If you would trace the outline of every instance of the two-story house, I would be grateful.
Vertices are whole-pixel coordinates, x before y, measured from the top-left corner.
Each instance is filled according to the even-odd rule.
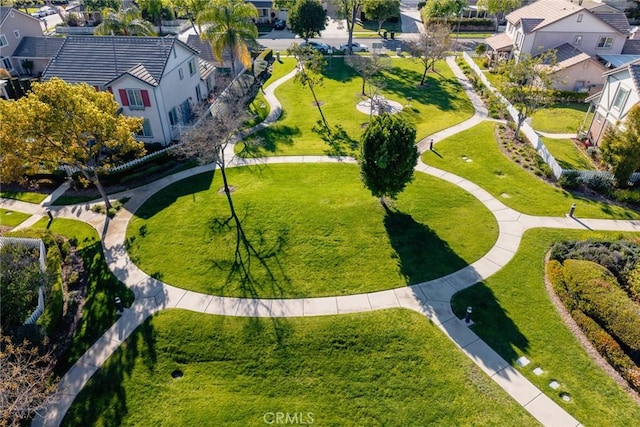
[[[178,140],[183,127],[191,124],[195,117],[195,110],[207,97],[208,91],[213,85],[215,67],[199,58],[197,50],[176,38],[170,37],[80,36],[68,36],[41,76],[45,81],[54,77],[58,77],[70,83],[86,82],[99,90],[108,90],[122,106],[122,114],[144,118],[143,128],[137,138],[146,143],[158,142],[166,145],[173,140]]]
[[[586,99],[591,103],[587,117],[594,113],[588,127],[587,136],[589,142],[595,145],[599,145],[605,130],[609,127],[623,124],[627,114],[632,107],[640,102],[640,59],[609,71],[604,74],[604,83],[602,91]]]
[[[567,90],[578,90],[596,87],[601,83],[601,76],[605,69],[597,59],[597,55],[613,55],[621,53],[630,30],[628,21],[623,12],[606,5],[595,5],[588,8],[568,0],[540,0],[511,12],[506,16],[507,24],[505,32],[486,39],[490,59],[495,62],[501,59],[517,58],[521,54],[537,55],[551,49],[558,49],[558,66],[562,63],[572,66],[573,70],[565,70],[561,78],[557,78],[558,89]],[[556,67],[556,71],[560,71],[561,67]]]
[[[14,54],[18,47],[25,37],[42,37],[43,33],[40,20],[13,8],[1,6],[0,9],[0,67],[8,70],[11,75],[17,75],[22,73],[21,63],[13,58]]]

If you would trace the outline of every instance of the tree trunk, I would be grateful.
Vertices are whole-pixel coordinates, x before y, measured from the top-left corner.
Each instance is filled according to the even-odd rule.
[[[425,80],[428,70],[429,66],[426,66],[424,71],[422,77],[420,84],[421,86],[424,85]]]
[[[365,95],[365,87],[366,79],[363,75],[362,80],[362,95]]]
[[[107,194],[99,178],[98,173],[94,170],[86,169],[82,169],[83,174],[98,190],[105,204],[105,209],[108,211],[112,206],[109,199]]]
[[[322,120],[324,125],[328,132],[330,129],[326,119],[324,115],[319,102],[316,96],[315,91],[312,85],[310,83],[309,87],[312,93],[313,99],[314,97],[314,102],[316,105],[319,111]]]
[[[384,20],[379,20],[378,23],[378,28],[377,32],[379,36],[381,32],[382,25],[384,22]]]
[[[516,128],[514,138],[516,140],[520,140],[519,134],[520,130],[522,124],[526,118],[523,114],[519,112],[518,115],[517,127]]]

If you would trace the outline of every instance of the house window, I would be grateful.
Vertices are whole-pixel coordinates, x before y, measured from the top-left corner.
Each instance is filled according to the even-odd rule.
[[[600,48],[607,49],[611,48],[614,38],[612,37],[600,37],[598,41],[597,48]]]
[[[198,84],[195,88],[196,94],[196,98],[198,101],[198,102],[202,101],[203,98],[202,97],[200,85]]]
[[[190,75],[193,76],[196,72],[197,68],[196,66],[196,62],[195,58],[192,58],[190,62],[189,60],[189,67]]]
[[[135,89],[119,89],[120,98],[123,106],[128,106],[132,110],[142,110],[151,106],[150,101],[149,94],[147,90]]]
[[[626,101],[626,99],[629,93],[629,90],[625,88],[621,87],[618,88],[618,89],[611,108],[620,111],[623,107]]]
[[[582,40],[583,35],[576,35],[574,38],[573,44],[576,45],[580,45]]]
[[[177,53],[175,48],[172,49],[173,57],[176,58],[177,58]]]
[[[180,80],[183,80],[184,76],[182,68],[181,68],[177,71],[179,72],[179,76]]]
[[[582,14],[578,14],[577,18],[577,22],[582,22],[583,18],[584,15]]]
[[[144,109],[144,105],[141,93],[142,92],[138,89],[127,89],[126,91],[130,109]]]
[[[13,66],[11,61],[9,57],[5,57],[1,58],[2,67],[4,68],[8,71],[12,71],[13,70]]]
[[[598,113],[596,113],[596,122],[598,123],[602,123],[603,118],[602,114]]]
[[[178,123],[178,116],[176,107],[174,107],[174,108],[170,110],[168,114],[169,116],[170,125],[172,126],[176,126]]]
[[[0,47],[4,47],[4,46],[8,45],[8,43],[5,35],[4,34],[0,34]]]
[[[154,136],[152,134],[150,120],[146,118],[145,118],[143,122],[141,130],[137,133],[137,136],[142,137],[150,137]]]
[[[16,39],[19,39],[20,38],[20,34],[19,30],[15,29],[17,30],[14,30],[14,35]]]

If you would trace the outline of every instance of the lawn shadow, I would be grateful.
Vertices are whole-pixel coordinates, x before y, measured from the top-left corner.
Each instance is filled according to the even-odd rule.
[[[195,204],[196,202],[196,193],[203,192],[209,190],[214,178],[215,171],[208,171],[176,182],[166,187],[161,191],[155,193],[134,212],[135,216],[144,219],[149,219],[172,204],[180,197],[191,195]]]
[[[491,289],[484,282],[480,282],[455,294],[452,298],[451,303],[453,311],[459,318],[464,318],[467,307],[472,307],[472,319],[475,323],[472,330],[507,361],[513,365],[519,356],[515,349],[525,353],[529,350],[529,342],[509,316],[508,312],[501,306],[500,302]]]
[[[440,239],[436,233],[426,225],[415,221],[411,215],[396,210],[384,204],[386,213],[383,221],[394,252],[392,256],[397,257],[400,272],[406,279],[408,285],[416,284],[441,277],[465,267],[469,264],[454,252],[445,240]]]
[[[112,427],[122,426],[125,417],[128,413],[127,396],[124,385],[126,379],[131,377],[136,364],[141,361],[149,372],[153,372],[156,368],[157,359],[156,342],[156,335],[152,317],[141,324],[109,358],[102,367],[98,369],[82,390],[65,416],[63,424],[70,425],[100,425]],[[135,316],[129,316],[130,321],[135,321]],[[129,320],[123,317],[120,322]]]
[[[260,157],[264,156],[264,152],[273,153],[277,151],[280,146],[292,146],[294,143],[294,138],[299,136],[301,132],[299,128],[275,123],[254,135],[259,144],[242,143],[242,149],[237,155],[241,157],[250,158]]]
[[[224,284],[215,293],[225,296],[225,287],[238,288],[244,298],[260,299],[265,295],[278,297],[284,295],[284,289],[291,282],[281,265],[280,255],[284,253],[288,244],[288,229],[284,228],[275,233],[268,233],[260,227],[250,227],[250,205],[245,205],[245,211],[239,219],[239,231],[235,219],[227,217],[212,217],[209,222],[209,230],[212,235],[234,231],[235,249],[232,259],[218,260],[210,260],[213,267],[219,271],[227,274]]]
[[[313,128],[313,132],[319,135],[328,146],[324,153],[329,156],[353,156],[358,148],[359,146],[359,141],[352,138],[340,124],[333,127],[329,130],[324,126],[320,119]]]
[[[349,82],[357,78],[361,78],[359,74],[352,68],[345,63],[344,56],[333,56],[330,60],[325,57],[325,61],[326,63],[322,71],[322,76],[327,79],[329,79],[344,83]]]
[[[444,111],[452,110],[456,108],[454,101],[460,99],[465,99],[464,92],[458,82],[453,78],[444,77],[439,74],[431,72],[427,74],[424,85],[420,86],[419,84],[422,78],[422,74],[412,70],[396,66],[385,73],[385,80],[386,85],[383,91],[393,93],[402,99],[406,99],[410,97],[412,101],[425,105],[433,105],[437,106],[439,110]]]

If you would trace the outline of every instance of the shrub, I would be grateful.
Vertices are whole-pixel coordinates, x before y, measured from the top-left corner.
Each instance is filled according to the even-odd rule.
[[[482,55],[486,53],[487,48],[486,44],[482,43],[480,43],[476,46],[475,51],[475,53],[479,55]]]
[[[568,170],[563,172],[558,182],[561,187],[565,189],[571,190],[575,190],[581,187],[582,181],[579,171]]]
[[[640,190],[636,189],[615,189],[611,194],[616,201],[623,203],[636,205],[640,204]]]
[[[616,279],[607,269],[591,261],[575,260],[565,260],[564,265],[564,281],[568,292],[573,295],[578,307],[586,314],[598,322],[621,343],[633,352],[640,352],[640,306],[631,301],[623,290],[615,283]]]
[[[589,188],[599,193],[606,195],[610,194],[612,191],[612,183],[607,179],[603,177],[595,175],[586,182],[586,184]]]

